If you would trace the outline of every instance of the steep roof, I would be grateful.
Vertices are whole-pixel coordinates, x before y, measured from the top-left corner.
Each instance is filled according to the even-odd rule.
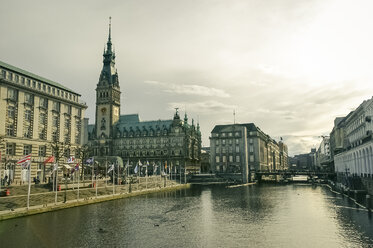
[[[80,96],[81,95],[68,88],[58,83],[53,81],[37,75],[27,71],[11,65],[4,62],[0,61],[0,66],[10,70],[29,77],[42,82],[47,83],[51,85],[70,92],[76,94]]]
[[[125,128],[128,132],[131,128],[134,130],[139,129],[141,130],[145,128],[147,130],[152,129],[154,130],[167,128],[168,130],[173,122],[173,120],[162,120],[144,121],[140,121],[138,114],[131,114],[129,115],[121,115],[119,121],[116,125],[117,128],[122,131]]]

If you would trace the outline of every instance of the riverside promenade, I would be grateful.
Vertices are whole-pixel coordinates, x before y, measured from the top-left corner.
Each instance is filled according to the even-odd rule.
[[[179,181],[171,180],[167,177],[159,176],[152,176],[148,177],[143,177],[133,178],[129,183],[121,185],[113,185],[108,178],[95,181],[87,180],[83,182],[79,182],[79,191],[77,183],[60,184],[60,190],[56,191],[52,191],[52,186],[45,184],[31,184],[30,206],[27,210],[27,193],[28,185],[16,185],[7,187],[10,194],[7,196],[0,196],[0,220],[2,220],[41,213],[90,204],[133,196],[156,192],[172,190],[184,188],[188,188],[190,184],[180,184]]]

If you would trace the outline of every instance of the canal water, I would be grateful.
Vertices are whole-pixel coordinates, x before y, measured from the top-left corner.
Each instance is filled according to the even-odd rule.
[[[223,185],[198,186],[194,185],[189,189],[172,192],[166,192],[118,200],[15,219],[0,222],[0,247],[156,247],[329,247],[373,247],[373,217],[365,208],[360,208],[352,201],[330,191],[327,187],[293,184],[284,186],[274,185],[259,185],[231,188],[227,188]]]

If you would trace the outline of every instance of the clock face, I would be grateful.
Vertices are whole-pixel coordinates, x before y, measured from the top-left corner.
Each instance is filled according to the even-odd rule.
[[[104,106],[101,110],[102,114],[105,115],[106,113],[106,108]]]

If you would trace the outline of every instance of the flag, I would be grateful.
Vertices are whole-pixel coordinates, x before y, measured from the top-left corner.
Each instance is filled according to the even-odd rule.
[[[136,167],[134,169],[134,173],[137,174],[138,170],[138,165],[136,165]]]
[[[53,155],[49,157],[44,161],[44,165],[47,163],[53,163],[55,159],[55,158]]]
[[[92,157],[87,159],[86,160],[86,164],[93,164],[94,160],[94,158]]]
[[[139,167],[140,166],[142,166],[142,164],[140,160],[138,162]]]
[[[52,173],[58,169],[58,164],[54,164],[53,168]]]
[[[75,158],[76,157],[72,156],[67,160],[67,163],[74,163],[75,162]]]
[[[79,164],[78,162],[74,168],[72,168],[71,173],[73,173],[78,170],[79,170]]]
[[[129,165],[129,160],[127,160],[127,162],[124,168],[125,171]]]
[[[147,160],[146,165],[146,169],[145,174],[147,175],[148,174],[148,170],[149,162]]]
[[[110,173],[113,169],[114,171],[114,164],[112,164],[107,172],[108,173]]]
[[[17,160],[17,165],[21,165],[23,168],[28,166],[30,164],[31,160],[31,154],[27,155],[22,158],[18,161]]]

